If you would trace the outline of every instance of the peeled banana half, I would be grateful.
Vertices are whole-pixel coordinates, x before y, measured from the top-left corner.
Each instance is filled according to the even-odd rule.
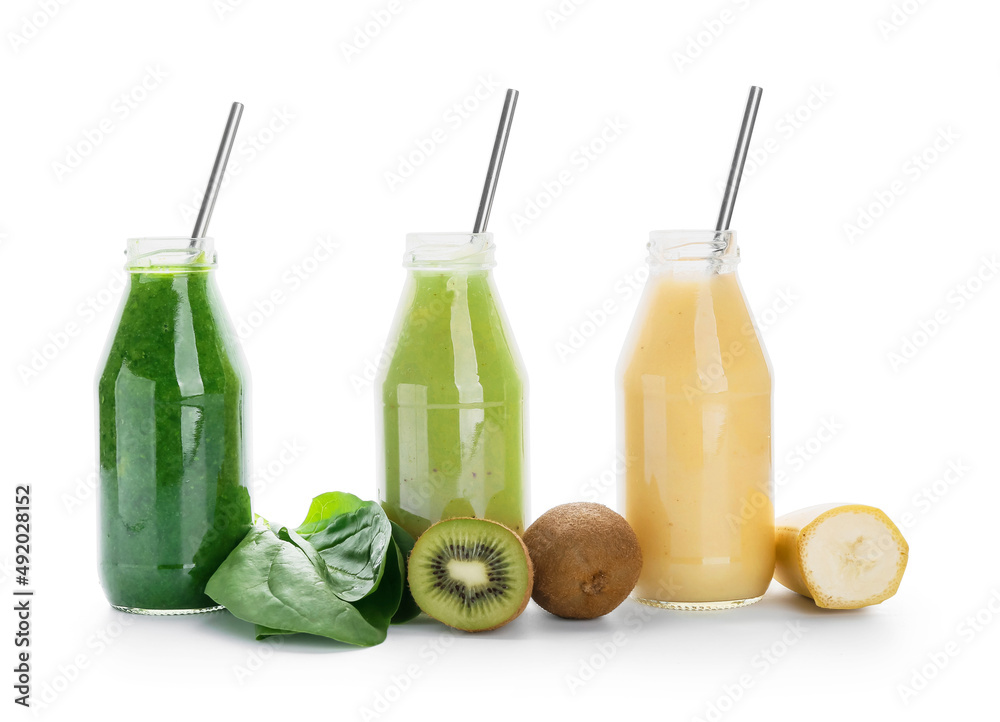
[[[832,609],[852,609],[880,603],[896,593],[908,560],[908,545],[899,530],[883,512],[875,507],[853,504],[825,504],[806,508],[784,515],[776,520],[776,560],[775,579],[787,588],[812,599],[820,607]]]

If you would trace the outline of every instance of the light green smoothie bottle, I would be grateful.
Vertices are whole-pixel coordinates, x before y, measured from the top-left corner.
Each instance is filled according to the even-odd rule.
[[[379,499],[389,518],[417,537],[430,525],[446,517],[491,518],[523,534],[527,511],[528,479],[526,460],[526,374],[498,296],[491,270],[495,264],[492,233],[409,234],[404,265],[409,271],[387,344],[384,364],[375,382]]]

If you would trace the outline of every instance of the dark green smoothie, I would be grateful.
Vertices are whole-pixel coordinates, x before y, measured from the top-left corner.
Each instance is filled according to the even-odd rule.
[[[182,238],[179,251],[159,249],[157,243],[143,238],[147,246],[133,249],[130,242],[130,279],[98,379],[100,494],[100,573],[110,604],[132,611],[197,611],[217,606],[203,593],[207,580],[251,527],[246,428],[247,378],[238,344],[214,282],[214,254],[210,248],[185,251]]]

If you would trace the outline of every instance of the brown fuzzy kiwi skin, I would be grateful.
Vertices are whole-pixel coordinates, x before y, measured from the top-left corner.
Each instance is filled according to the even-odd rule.
[[[536,573],[532,598],[545,610],[557,616],[570,619],[590,619],[605,615],[620,605],[635,587],[642,567],[642,555],[636,535],[624,518],[604,505],[588,502],[575,502],[554,507],[541,516],[526,530],[523,540],[529,551]]]
[[[497,525],[509,531],[520,544],[526,560],[528,579],[526,590],[520,606],[512,616],[492,627],[481,629],[467,629],[447,622],[436,617],[431,617],[448,626],[466,632],[487,632],[500,628],[520,616],[526,608],[532,597],[534,582],[534,566],[529,551],[522,538],[515,532],[505,525],[495,521],[473,517],[454,517],[437,522],[427,529],[424,534],[438,524],[459,519],[464,520],[472,520]],[[409,566],[413,557],[413,553],[421,540],[418,538],[407,560],[407,573],[409,578]]]

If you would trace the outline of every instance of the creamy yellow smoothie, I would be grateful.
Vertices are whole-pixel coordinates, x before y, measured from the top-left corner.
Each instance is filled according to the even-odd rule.
[[[739,257],[733,233],[655,232],[651,240],[650,276],[618,367],[619,441],[626,464],[619,490],[625,515],[637,534],[643,554],[643,570],[633,594],[638,600],[657,605],[687,609],[736,607],[758,600],[767,588],[774,570],[774,517],[772,495],[770,366],[734,270]]]

